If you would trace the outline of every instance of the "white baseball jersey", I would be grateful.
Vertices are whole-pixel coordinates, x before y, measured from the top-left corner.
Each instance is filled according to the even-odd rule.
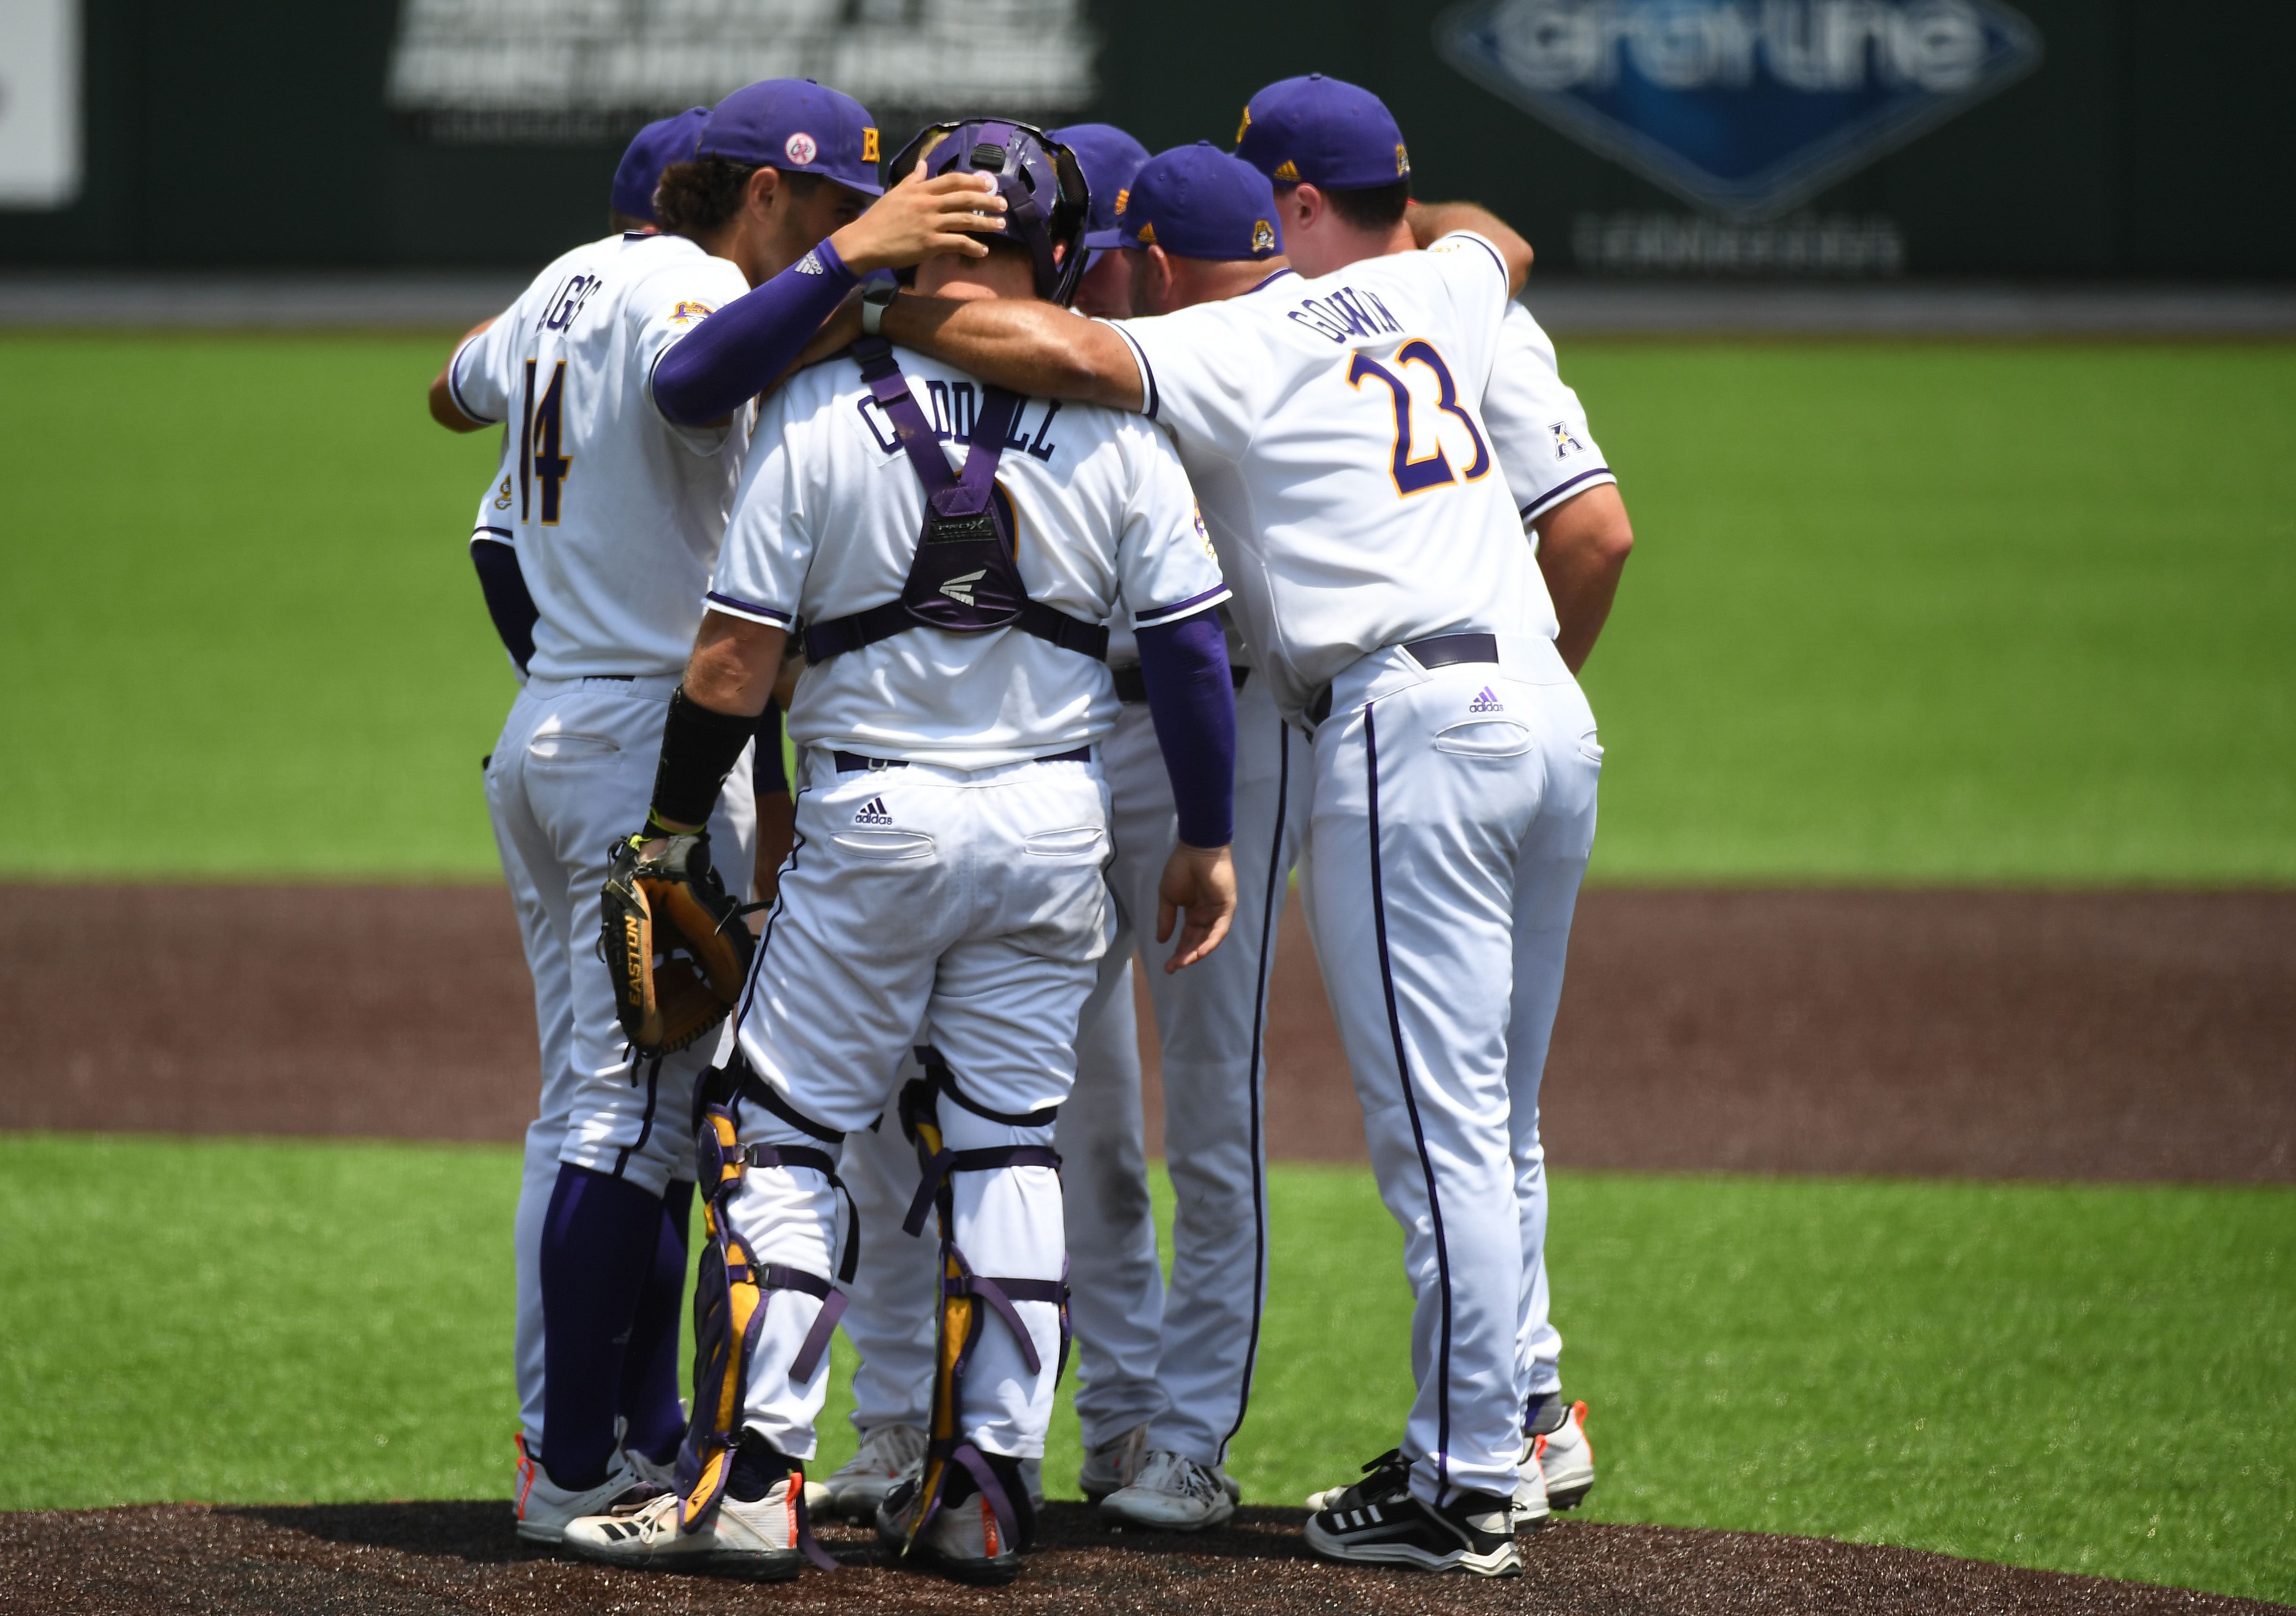
[[[707,600],[710,609],[775,625],[841,619],[899,596],[915,555],[925,508],[924,492],[892,427],[849,358],[802,371],[767,403]],[[1122,608],[1137,626],[1176,621],[1229,598],[1178,458],[1164,435],[1133,414],[1088,405],[1030,400],[1021,408],[996,477],[1016,515],[1019,571],[1031,598],[1089,623],[1105,623]],[[787,717],[792,742],[970,771],[1015,763],[1099,741],[1120,708],[1104,665],[1016,629],[962,635],[919,626],[806,670]],[[904,350],[898,355],[911,393],[961,469],[982,388],[968,375]]]
[[[1554,343],[1524,306],[1511,303],[1501,329],[1500,350],[1481,403],[1494,448],[1526,529],[1553,509],[1589,488],[1616,480],[1587,425],[1585,412],[1574,390],[1561,380]]]
[[[745,404],[728,423],[696,429],[671,426],[654,407],[652,372],[661,354],[718,306],[750,290],[742,271],[682,236],[630,233],[588,243],[555,260],[506,313],[457,350],[447,372],[455,404],[472,420],[506,424],[504,470],[480,510],[479,526],[514,544],[538,615],[530,673],[536,678],[675,674],[684,670],[700,620],[698,606],[726,524],[752,410]]]
[[[1319,688],[1368,651],[1426,636],[1466,630],[1553,639],[1557,625],[1480,413],[1511,298],[1505,260],[1483,237],[1458,232],[1420,251],[1364,260],[1314,282],[1282,271],[1248,294],[1154,317],[1108,322],[1132,345],[1143,374],[1145,413],[1174,431],[1235,596],[1242,629],[1285,716],[1298,718]]]

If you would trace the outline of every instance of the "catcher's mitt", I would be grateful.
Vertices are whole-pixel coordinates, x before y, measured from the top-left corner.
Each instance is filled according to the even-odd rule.
[[[645,837],[637,835],[614,847],[602,895],[602,954],[614,984],[619,1020],[635,1049],[648,1057],[685,1049],[724,1019],[742,992],[754,948],[752,935],[711,862],[707,832],[668,837],[658,858],[641,857]]]

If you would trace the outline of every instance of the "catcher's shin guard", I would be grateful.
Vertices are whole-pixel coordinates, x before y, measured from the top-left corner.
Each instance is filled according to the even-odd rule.
[[[697,1179],[703,1203],[706,1239],[700,1262],[694,1304],[695,1354],[692,1418],[676,1462],[680,1531],[692,1534],[706,1528],[726,1489],[743,1432],[744,1408],[751,1363],[771,1292],[797,1291],[819,1298],[824,1305],[786,1371],[793,1383],[807,1383],[820,1369],[848,1297],[824,1277],[781,1264],[758,1264],[746,1242],[730,1226],[729,1205],[748,1169],[806,1168],[823,1172],[840,1196],[846,1191],[828,1153],[807,1147],[741,1146],[732,1114],[723,1104],[706,1104],[697,1138]],[[796,1495],[800,1547],[824,1570],[836,1565],[813,1538],[803,1499],[802,1467],[791,1461],[800,1476]],[[848,1235],[836,1280],[849,1285],[857,1261],[859,1237],[849,1202]]]
[[[952,1466],[960,1467],[988,1504],[1004,1540],[1025,1551],[1033,1542],[1036,1514],[1025,1489],[1008,1489],[990,1459],[964,1434],[963,1383],[988,1318],[993,1313],[1013,1335],[1029,1372],[1041,1374],[1042,1364],[1032,1336],[1013,1304],[1019,1302],[1047,1302],[1058,1308],[1060,1343],[1054,1378],[1064,1370],[1070,1333],[1067,1280],[995,1277],[975,1273],[954,1239],[955,1206],[951,1174],[1029,1166],[1059,1169],[1060,1157],[1048,1145],[1011,1145],[967,1151],[948,1148],[938,1119],[937,1096],[945,1093],[965,1109],[1003,1124],[1050,1129],[1055,1107],[1021,1116],[991,1113],[958,1095],[945,1065],[927,1051],[927,1078],[906,1084],[899,1101],[900,1124],[918,1151],[924,1175],[903,1227],[906,1234],[920,1235],[928,1209],[938,1212],[941,1257],[938,1268],[938,1334],[924,1467],[918,1484],[919,1505],[908,1517],[907,1555],[949,1494]]]

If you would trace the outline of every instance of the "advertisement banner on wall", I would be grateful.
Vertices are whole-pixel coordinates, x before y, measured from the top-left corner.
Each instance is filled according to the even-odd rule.
[[[709,4],[652,4],[614,0],[406,0],[390,61],[387,96],[393,110],[414,116],[426,135],[443,141],[592,141],[688,106],[712,104],[732,90],[763,78],[811,78],[852,94],[881,117],[958,101],[1052,118],[1089,104],[1095,96],[1095,37],[1086,23],[1084,0],[711,0]]]
[[[1576,141],[1733,225],[1758,224],[1786,214],[1823,190],[2030,73],[2041,61],[2041,37],[2028,19],[1999,0],[1471,0],[1441,14],[1435,26],[1436,48],[1454,69]]]
[[[82,185],[80,6],[78,0],[0,0],[0,208],[56,210],[77,200]]]

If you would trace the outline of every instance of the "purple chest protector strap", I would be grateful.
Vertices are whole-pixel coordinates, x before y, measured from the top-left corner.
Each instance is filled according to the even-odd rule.
[[[995,483],[996,472],[1022,399],[1010,391],[988,387],[972,425],[963,473],[955,473],[909,388],[887,341],[869,338],[853,346],[879,409],[890,419],[928,498],[924,523],[909,574],[899,597],[849,617],[808,625],[803,635],[807,659],[816,664],[919,626],[958,633],[980,633],[1012,626],[1099,661],[1106,657],[1108,630],[1029,599],[1018,567],[1011,509]]]

